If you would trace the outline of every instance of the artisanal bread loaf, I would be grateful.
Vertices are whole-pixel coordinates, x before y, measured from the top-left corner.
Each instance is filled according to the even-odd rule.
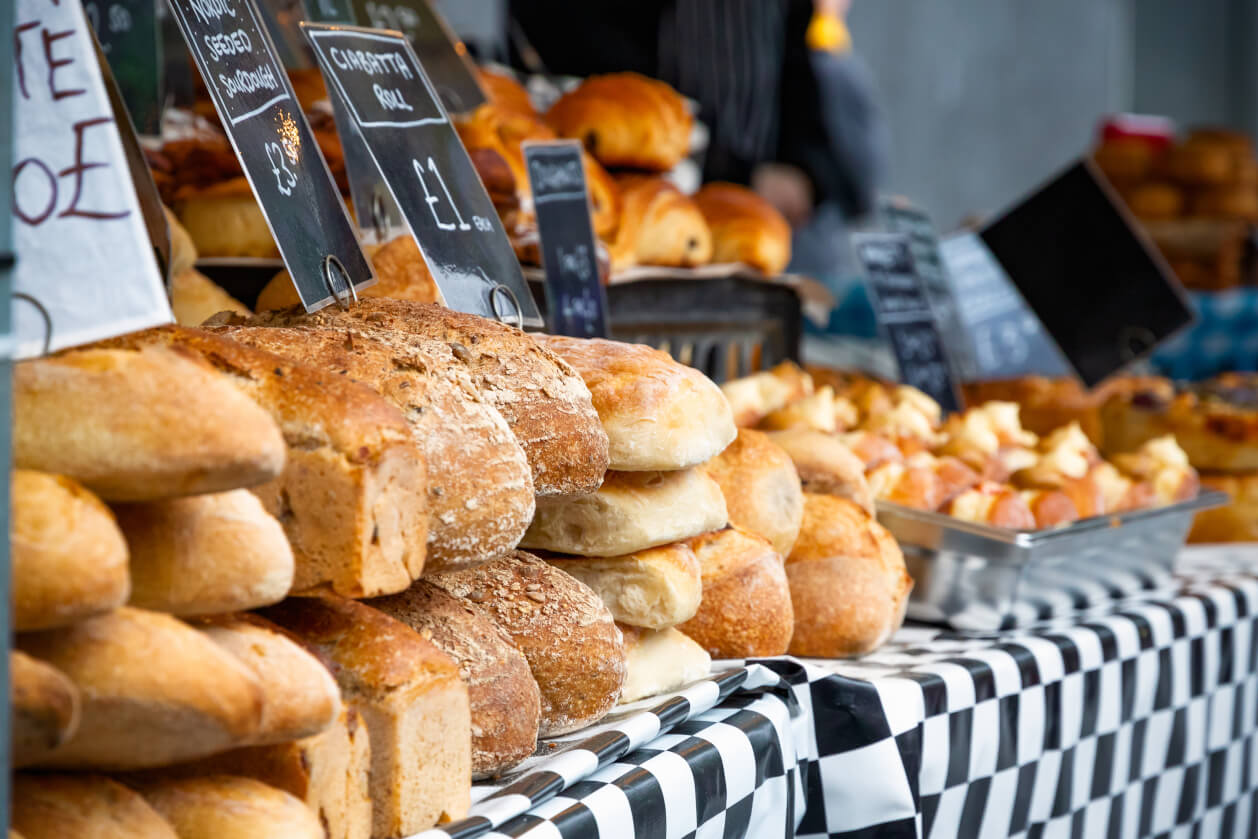
[[[603,558],[581,557],[548,554],[543,557],[553,566],[575,577],[599,595],[617,622],[650,629],[662,629],[690,620],[698,609],[703,591],[699,563],[687,544],[679,542],[620,556]]]
[[[95,775],[18,774],[13,777],[12,800],[12,827],[25,839],[154,839],[181,839],[172,827],[137,793],[110,779]]]
[[[468,602],[451,594],[427,580],[419,580],[406,592],[370,601],[371,606],[404,623],[432,642],[459,666],[461,677],[468,687],[472,732],[472,769],[474,777],[490,777],[507,769],[532,754],[536,745],[540,715],[540,692],[526,659],[502,628]]]
[[[14,466],[68,475],[109,501],[147,500],[258,485],[276,477],[283,468],[285,452],[280,432],[269,416],[212,369],[185,353],[152,347],[138,352],[102,349],[76,350],[52,357],[22,362],[14,366]]]
[[[611,472],[597,493],[574,499],[538,498],[536,515],[520,544],[525,547],[586,556],[618,556],[685,539],[725,526],[728,520],[725,502],[718,485],[698,468],[666,472]]]
[[[597,488],[608,465],[607,438],[592,405],[588,389],[574,370],[523,332],[503,324],[429,304],[374,298],[361,300],[347,311],[333,306],[313,314],[291,309],[260,316],[259,321],[267,325],[349,327],[398,333],[454,359],[466,369],[483,398],[500,411],[523,448],[533,472],[534,491],[540,496],[584,494]]]
[[[788,553],[798,535],[803,512],[803,495],[799,475],[789,455],[764,433],[747,429],[738,431],[737,439],[701,469],[719,484],[724,497],[731,524],[768,539],[780,555]]]
[[[455,596],[463,598],[501,627],[525,656],[540,689],[541,708],[540,735],[549,737],[573,731],[601,719],[616,703],[626,674],[622,637],[604,603],[584,584],[524,552],[519,552],[470,568],[433,575],[431,581]]]
[[[515,547],[534,511],[533,488],[526,456],[499,413],[479,398],[448,348],[416,344],[382,332],[366,333],[340,328],[221,327],[222,334],[247,345],[290,356],[369,385],[402,411],[416,445],[422,446],[427,466],[429,568],[436,569],[494,556]],[[386,594],[406,587],[392,587]]]
[[[135,345],[166,344],[197,354],[272,416],[281,429],[289,453],[284,471],[277,479],[252,489],[283,526],[296,560],[293,587],[300,591],[326,582],[345,596],[367,596],[405,589],[423,570],[429,516],[424,491],[427,462],[412,437],[409,425],[397,408],[369,388],[325,371],[200,330],[164,327],[114,339]]]
[[[292,586],[294,563],[291,549],[280,524],[266,511],[256,496],[243,489],[168,500],[115,505],[114,511],[129,548],[132,589],[129,601],[132,606],[184,616],[214,614],[258,607],[283,600]]]
[[[737,658],[780,655],[786,651],[792,635],[794,620],[790,593],[781,558],[767,540],[734,527],[692,538],[690,544],[700,562],[702,573],[703,598],[696,616],[677,627],[716,658]]]
[[[785,219],[774,207],[750,189],[734,183],[707,183],[699,190],[694,199],[712,232],[713,244],[712,261],[719,263],[744,263],[767,275],[779,275],[785,270],[791,256],[791,229]]]
[[[261,837],[283,837],[287,839],[324,839],[325,833],[315,816],[300,799],[251,778],[223,775],[205,777],[152,780],[137,783],[137,790],[154,809],[171,824],[180,839],[257,839]]]
[[[246,743],[257,734],[262,715],[263,694],[254,675],[234,657],[194,629],[167,615],[125,607],[65,628],[21,635],[16,642],[21,650],[63,671],[82,692],[82,718],[77,732],[39,765],[69,768],[137,769],[190,760]]]
[[[207,277],[194,269],[189,269],[179,273],[172,273],[170,284],[170,300],[172,311],[178,324],[190,327],[197,326],[218,312],[227,311],[242,315],[248,315],[250,310]]]
[[[202,189],[186,191],[176,203],[174,209],[202,257],[230,257],[279,258],[280,254],[265,217],[257,203],[247,180],[242,176],[223,181]]]
[[[795,612],[795,630],[789,646],[791,655],[826,657],[863,655],[881,645],[903,622],[908,596],[913,583],[905,568],[903,557],[893,537],[862,508],[848,500],[832,496],[807,494],[801,535],[785,566]]]
[[[706,222],[693,200],[662,177],[623,176],[617,179],[621,199],[621,213],[620,224],[609,244],[613,273],[639,265],[690,267],[706,264],[712,255],[712,238]]]
[[[373,838],[405,836],[431,827],[441,821],[463,817],[470,805],[471,748],[468,694],[454,663],[434,645],[407,626],[366,605],[332,595],[292,598],[263,611],[263,615],[291,631],[330,666],[346,701],[364,716],[370,739]]]
[[[391,240],[371,252],[370,257],[377,283],[357,292],[359,297],[380,297],[439,304],[443,300],[413,236],[408,233]],[[255,305],[256,311],[263,312],[300,306],[300,298],[286,269],[273,277],[260,292]]]
[[[647,346],[606,340],[537,335],[533,337],[569,364],[582,376],[609,441],[609,469],[625,471],[673,470],[701,464],[720,452],[734,439],[735,429],[730,408],[718,387],[700,372],[675,362],[668,354]]]
[[[65,625],[125,604],[130,590],[127,546],[109,509],[82,486],[69,478],[16,468],[11,479],[11,524],[10,541],[14,627],[19,631],[46,629]]]
[[[864,473],[865,467],[861,459],[836,436],[805,429],[768,432],[768,439],[787,453],[795,467],[804,490],[810,492],[848,498],[871,512],[874,506],[874,496]]]
[[[36,660],[18,651],[9,651],[11,713],[11,764],[15,767],[27,766],[43,759],[73,735],[79,723],[81,701],[78,689],[65,675],[50,665]]]
[[[708,675],[711,669],[711,657],[699,644],[675,628],[652,630],[628,626],[621,626],[625,641],[627,664],[627,675],[620,702],[626,703],[674,690]]]

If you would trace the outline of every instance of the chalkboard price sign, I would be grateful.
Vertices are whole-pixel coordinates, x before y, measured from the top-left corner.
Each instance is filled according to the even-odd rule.
[[[358,131],[417,242],[440,291],[451,308],[521,326],[543,327],[543,322],[491,200],[413,50],[401,32],[387,32],[356,27],[302,23],[332,95],[341,97],[353,125],[342,128]]]
[[[252,0],[169,0],[176,20],[194,58],[305,307],[312,311],[353,294],[352,289],[369,285],[374,279],[337,189]]]
[[[162,106],[162,91],[161,78],[162,54],[157,22],[155,0],[84,0],[83,7],[103,52],[109,62],[119,89],[135,126],[140,133],[154,135],[158,133]]]
[[[853,237],[858,257],[864,268],[876,316],[897,360],[903,382],[921,390],[935,399],[946,412],[958,410],[961,403],[953,376],[950,360],[933,313],[930,300],[917,273],[908,236],[899,234],[864,234]]]
[[[607,337],[606,300],[597,269],[595,243],[591,220],[588,193],[580,144],[575,141],[524,144],[526,166],[538,219],[543,264],[545,271],[551,332],[578,337]]]

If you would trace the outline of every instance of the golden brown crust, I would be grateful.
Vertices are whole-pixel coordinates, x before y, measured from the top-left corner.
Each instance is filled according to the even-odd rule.
[[[204,275],[194,269],[189,269],[179,273],[172,273],[170,283],[170,302],[176,322],[185,326],[196,326],[220,311],[230,311],[237,314],[246,315],[250,313],[249,309]]]
[[[1042,490],[1025,490],[1022,494],[1033,514],[1037,528],[1045,529],[1073,522],[1081,517],[1075,504],[1066,493],[1056,490]]]
[[[151,780],[135,784],[139,792],[154,809],[174,827],[181,839],[252,839],[263,836],[282,837],[286,839],[324,839],[324,831],[315,817],[298,798],[250,778],[221,775],[196,778]]]
[[[613,273],[639,265],[675,267],[694,267],[709,262],[712,252],[712,235],[695,202],[663,178],[648,176],[621,176],[617,181],[621,204],[620,224],[609,244]]]
[[[751,190],[733,183],[707,183],[693,198],[712,232],[713,246],[712,261],[718,263],[744,263],[767,275],[773,276],[783,272],[791,258],[791,233],[789,225],[775,208]]]
[[[546,737],[574,731],[600,719],[615,705],[627,672],[622,637],[604,603],[586,586],[531,554],[518,551],[510,555],[469,568],[432,575],[431,582],[460,598],[494,621],[513,640],[527,660],[541,692],[540,735]]]
[[[19,651],[11,650],[9,654],[11,710],[11,763],[15,768],[30,765],[42,760],[73,735],[79,724],[81,702],[79,690],[69,678],[52,666],[34,659]]]
[[[789,454],[764,433],[748,429],[741,429],[735,440],[702,468],[721,487],[731,524],[767,539],[779,554],[787,555],[797,538],[803,513],[803,493],[798,472]]]
[[[794,613],[781,558],[767,541],[755,535],[731,527],[689,539],[689,545],[699,560],[702,569],[703,597],[696,617],[676,627],[707,650],[715,658],[735,658],[782,655],[786,650],[794,628]]]
[[[499,108],[531,115],[536,114],[526,88],[514,78],[506,74],[478,67],[476,72],[479,83],[489,102]]]
[[[173,828],[139,795],[121,784],[102,776],[84,775],[19,774],[14,777],[12,825],[26,839],[180,839]]]
[[[359,297],[383,297],[431,303],[441,303],[441,295],[414,238],[407,234],[394,238],[380,247],[367,247],[377,282],[357,292]],[[300,298],[286,269],[273,277],[261,291],[254,306],[258,313],[300,305]]]
[[[861,459],[836,436],[805,429],[769,432],[769,440],[786,451],[794,464],[804,491],[848,498],[871,512],[875,509],[873,493],[865,476],[865,466]]]

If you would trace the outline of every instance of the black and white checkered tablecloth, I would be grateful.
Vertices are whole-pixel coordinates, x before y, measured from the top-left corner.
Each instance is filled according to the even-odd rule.
[[[689,687],[683,696],[648,711],[625,714],[552,746],[501,785],[478,787],[472,818],[424,837],[512,836],[615,839],[693,837],[976,837],[1065,837],[1225,839],[1258,835],[1258,548],[1238,551],[1188,551],[1170,588],[1027,629],[976,635],[910,625],[875,654],[859,661],[773,659],[717,664],[726,675]]]

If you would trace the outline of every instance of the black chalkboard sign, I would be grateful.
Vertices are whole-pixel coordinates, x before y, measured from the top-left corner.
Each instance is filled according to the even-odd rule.
[[[903,382],[921,390],[936,400],[946,412],[958,410],[961,403],[953,376],[950,360],[933,313],[930,300],[917,273],[909,239],[903,234],[861,234],[853,237],[858,258],[864,269],[876,317],[895,355]]]
[[[576,141],[524,143],[524,155],[538,222],[550,320],[549,327],[552,332],[577,337],[608,337],[606,296],[599,277],[581,145]]]
[[[1182,288],[1152,244],[1148,241],[1089,159],[1074,164],[989,225],[980,235],[1082,380],[1090,387],[1148,353],[1195,319]]]
[[[349,293],[349,282],[359,288],[373,281],[371,270],[358,244],[353,225],[252,0],[169,0],[177,21],[272,232],[305,307],[312,312]]]
[[[322,24],[302,24],[332,95],[341,97],[353,124],[344,129],[359,131],[379,171],[417,241],[437,285],[451,308],[519,325],[541,327],[543,323],[502,224],[481,181],[410,44],[401,33]]]
[[[155,135],[159,133],[163,93],[161,80],[162,52],[158,28],[155,0],[84,0],[83,8],[103,52],[111,67],[118,87],[136,129],[143,134]]]

